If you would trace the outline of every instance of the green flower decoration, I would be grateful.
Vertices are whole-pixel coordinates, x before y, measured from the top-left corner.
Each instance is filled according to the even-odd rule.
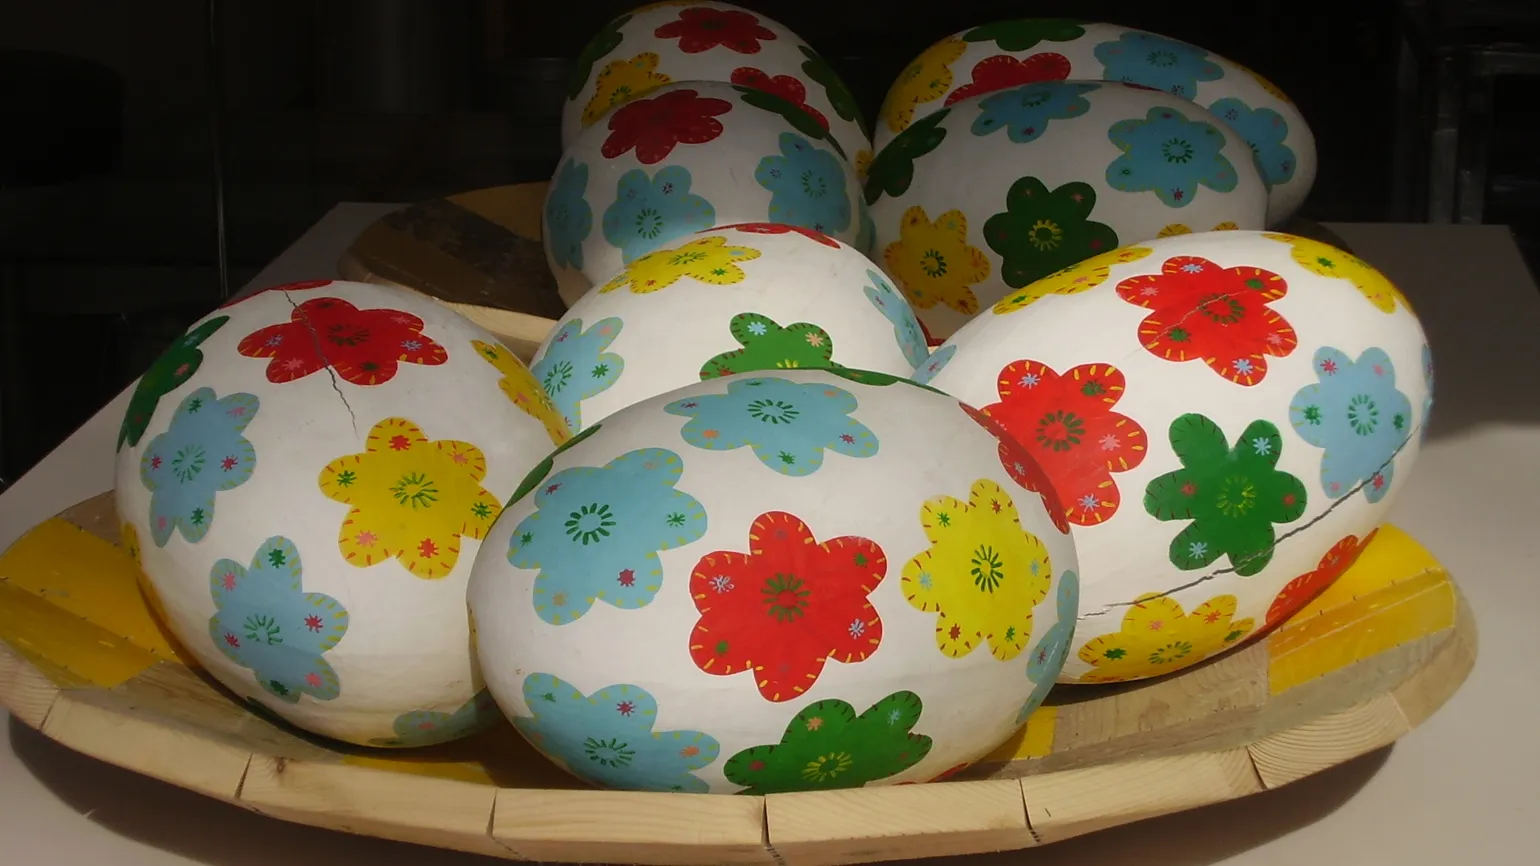
[[[1173,420],[1168,431],[1171,445],[1183,467],[1153,479],[1146,488],[1144,503],[1147,512],[1161,521],[1192,520],[1173,540],[1168,551],[1171,563],[1182,570],[1199,570],[1215,562],[1222,555],[1227,556],[1235,573],[1243,578],[1261,572],[1270,562],[1276,541],[1275,525],[1297,521],[1306,511],[1307,491],[1300,478],[1276,469],[1283,443],[1277,426],[1264,420],[1253,421],[1231,448],[1221,427],[1202,414],[1187,414]]]
[[[554,467],[554,461],[556,457],[596,433],[604,424],[599,422],[573,436],[556,448],[527,474],[504,507],[510,507],[522,499],[538,486],[550,473]]]
[[[884,387],[900,383],[945,396],[951,396],[940,390],[912,379],[875,371],[862,370],[836,365],[827,368],[827,372],[853,382],[876,387]]]
[[[973,28],[963,34],[962,39],[967,42],[994,41],[999,49],[1010,52],[1027,51],[1043,41],[1068,42],[1078,38],[1084,34],[1083,22],[1074,19],[1027,18],[996,22]]]
[[[741,313],[730,319],[729,331],[742,348],[716,355],[703,365],[699,374],[702,380],[760,370],[807,368],[826,368],[832,366],[833,340],[826,330],[816,324],[800,322],[784,327],[767,317],[756,313]]]
[[[204,357],[199,346],[229,321],[229,316],[218,316],[207,321],[185,334],[154,361],[139,380],[132,395],[119,433],[116,450],[120,450],[124,445],[137,446],[147,428],[160,399],[170,393],[189,379],[200,367]]]
[[[585,45],[576,60],[574,68],[568,84],[567,93],[569,101],[577,99],[586,85],[596,63],[620,45],[624,37],[620,30],[631,18],[631,13],[621,15],[602,27],[598,33]]]
[[[841,146],[814,117],[801,107],[769,92],[741,85],[732,85],[741,95],[745,104],[782,116],[793,129],[810,139],[827,142],[842,158],[847,158]]]
[[[1001,277],[1010,288],[1020,288],[1088,258],[1119,248],[1119,238],[1110,226],[1089,219],[1096,202],[1094,187],[1082,182],[1070,182],[1050,191],[1041,180],[1026,175],[1013,183],[1006,196],[1006,210],[989,217],[984,224],[984,237],[990,248],[1002,257]]]
[[[918,694],[900,690],[880,700],[858,716],[850,703],[834,698],[813,703],[795,715],[778,744],[757,746],[738,752],[724,764],[724,774],[730,782],[747,787],[740,793],[752,795],[859,787],[901,773],[925,758],[933,745],[930,737],[910,733],[924,709]]]
[[[952,110],[943,108],[917,121],[900,133],[877,154],[870,165],[864,191],[867,204],[872,205],[884,194],[896,197],[907,191],[913,179],[914,160],[935,150],[947,135],[947,130],[939,126]]]
[[[827,99],[837,115],[846,121],[855,121],[865,135],[870,135],[870,129],[867,120],[862,114],[854,96],[830,64],[807,45],[798,45],[799,49],[807,59],[801,64],[801,69],[811,80],[824,88]]]

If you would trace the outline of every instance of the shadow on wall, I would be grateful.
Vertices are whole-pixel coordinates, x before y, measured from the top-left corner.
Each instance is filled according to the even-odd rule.
[[[58,745],[12,718],[9,737],[16,755],[43,784],[69,806],[115,834],[212,866],[268,866],[280,850],[287,866],[335,866],[340,863],[432,863],[436,866],[489,866],[502,860],[362,837],[281,822],[98,762]],[[1287,786],[1239,800],[1100,832],[1032,851],[1033,866],[1200,866],[1215,863],[1311,824],[1331,814],[1369,782],[1388,759],[1389,747]],[[1024,856],[1017,851],[998,854],[913,862],[951,866],[1016,866]],[[67,841],[57,848],[59,862],[72,862]]]

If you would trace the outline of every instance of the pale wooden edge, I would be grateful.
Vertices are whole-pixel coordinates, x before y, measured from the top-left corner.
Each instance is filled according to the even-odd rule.
[[[338,274],[345,280],[390,286],[423,295],[452,310],[495,336],[525,363],[530,363],[536,351],[557,324],[556,320],[520,312],[477,305],[445,301],[419,288],[377,276],[348,252],[337,263]]]
[[[1006,780],[743,797],[578,790],[504,789],[341,764],[326,764],[256,755],[203,735],[194,727],[141,720],[122,709],[92,701],[90,690],[57,690],[15,652],[0,645],[0,703],[60,744],[112,764],[296,823],[517,859],[652,864],[772,863],[781,866],[864,862],[1024,848],[1279,787],[1384,746],[1408,732],[1455,693],[1475,662],[1476,634],[1468,606],[1458,591],[1454,634],[1400,684],[1347,710],[1313,719],[1240,748],[1136,760]]]

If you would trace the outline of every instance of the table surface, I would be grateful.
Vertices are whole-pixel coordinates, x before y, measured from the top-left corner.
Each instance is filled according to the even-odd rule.
[[[1332,224],[1362,258],[1380,266],[1407,294],[1424,321],[1437,366],[1437,408],[1416,469],[1390,518],[1423,542],[1451,569],[1474,609],[1481,637],[1480,659],[1466,684],[1444,708],[1398,744],[1276,791],[1075,839],[1031,852],[950,858],[950,866],[1004,866],[1011,863],[1152,866],[1346,864],[1535,864],[1540,849],[1540,684],[1529,654],[1540,613],[1540,535],[1533,522],[1540,469],[1540,296],[1506,228],[1495,226]],[[377,862],[466,866],[500,861],[285,824],[96,762],[50,742],[0,713],[0,861],[10,866],[103,863],[113,866],[172,866],[178,864],[325,866]],[[112,487],[115,433],[127,402],[126,390],[0,498],[0,550],[48,516]],[[394,204],[340,204],[258,275],[246,289],[334,275],[336,261],[357,233]]]

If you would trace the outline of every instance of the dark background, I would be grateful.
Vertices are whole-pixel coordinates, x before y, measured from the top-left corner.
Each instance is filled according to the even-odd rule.
[[[623,0],[138,0],[52,0],[0,3],[0,301],[0,477],[15,479],[136,376],[166,342],[220,301],[221,274],[233,291],[341,200],[407,202],[488,186],[548,178],[559,155],[558,120],[569,63],[602,21],[637,4]],[[805,38],[840,70],[872,116],[896,72],[928,44],[956,30],[1001,18],[1064,15],[1136,26],[1190,41],[1259,70],[1292,96],[1315,131],[1321,170],[1303,216],[1320,221],[1420,220],[1427,164],[1392,159],[1396,139],[1423,127],[1397,127],[1399,13],[1426,0],[1298,0],[1244,5],[1231,2],[944,2],[902,5],[865,0],[745,0],[739,5],[768,14]],[[1498,81],[1486,202],[1477,219],[1512,224],[1525,245],[1540,237],[1540,151],[1531,144],[1540,128],[1540,88],[1520,77]],[[1483,18],[1475,29],[1437,36],[1473,44],[1523,40],[1523,19],[1540,17],[1538,2],[1473,2],[1450,5]],[[217,202],[215,177],[222,177],[223,208]],[[225,261],[219,256],[222,209]]]

